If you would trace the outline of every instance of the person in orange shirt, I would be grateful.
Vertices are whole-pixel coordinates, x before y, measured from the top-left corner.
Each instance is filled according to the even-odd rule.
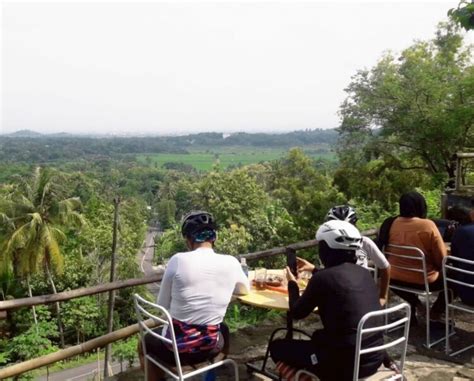
[[[402,195],[399,201],[400,216],[385,220],[380,229],[379,236],[379,245],[391,244],[409,246],[414,246],[422,250],[425,255],[429,287],[431,291],[443,290],[443,281],[441,271],[443,258],[447,255],[447,250],[440,233],[434,222],[426,218],[427,212],[427,206],[424,197],[417,192],[409,192]],[[404,270],[394,266],[414,267],[418,266],[422,269],[420,262],[407,258],[387,257],[392,266],[391,277],[391,283],[424,290],[424,282],[423,273]],[[423,313],[422,305],[417,295],[399,290],[392,290],[399,296],[410,304],[412,309],[412,322],[416,324],[416,309]],[[435,319],[439,318],[445,307],[444,293],[441,292],[432,307],[430,315]]]

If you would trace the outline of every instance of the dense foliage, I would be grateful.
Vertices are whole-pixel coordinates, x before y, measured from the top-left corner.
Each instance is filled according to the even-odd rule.
[[[369,70],[361,70],[353,78],[346,90],[348,96],[341,108],[342,123],[340,129],[341,136],[340,153],[342,165],[336,177],[339,185],[344,186],[355,196],[367,197],[371,200],[377,199],[377,195],[385,196],[381,190],[383,183],[387,185],[387,192],[395,195],[414,186],[429,186],[428,181],[439,185],[454,177],[455,167],[454,154],[474,145],[474,72],[471,47],[463,45],[463,39],[456,27],[451,24],[441,24],[434,39],[427,41],[419,41],[403,51],[399,56],[389,53],[383,56],[375,67]],[[361,178],[369,180],[366,184],[361,183]],[[360,171],[366,175],[360,177]]]
[[[86,159],[98,161],[127,154],[152,153],[174,153],[187,154],[189,149],[196,147],[242,146],[259,147],[278,147],[289,148],[295,146],[308,146],[316,144],[334,144],[337,139],[337,133],[335,129],[315,129],[281,134],[260,134],[238,133],[228,136],[221,133],[203,133],[183,136],[149,137],[95,137],[75,136],[64,134],[43,135],[29,131],[20,131],[16,134],[0,135],[0,162],[9,163],[21,162],[30,163],[46,163],[62,161],[76,161],[80,159]]]

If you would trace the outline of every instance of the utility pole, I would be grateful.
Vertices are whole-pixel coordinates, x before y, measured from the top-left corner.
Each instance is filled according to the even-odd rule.
[[[114,205],[114,216],[113,227],[112,248],[112,252],[110,270],[110,282],[115,282],[115,267],[118,235],[119,219],[119,207],[121,201],[119,195],[113,199]],[[113,289],[109,293],[108,308],[107,329],[107,333],[111,333],[113,330],[113,316],[115,293]],[[111,354],[111,344],[107,344],[105,348],[104,371],[104,378],[109,376],[109,365]]]

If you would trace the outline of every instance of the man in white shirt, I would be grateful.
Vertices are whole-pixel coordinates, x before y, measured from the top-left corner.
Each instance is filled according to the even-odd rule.
[[[175,254],[169,261],[163,277],[157,303],[168,310],[173,319],[181,362],[190,364],[204,361],[215,356],[224,348],[225,342],[224,336],[228,336],[227,327],[222,323],[229,303],[233,294],[246,294],[250,288],[248,279],[244,273],[238,260],[233,256],[214,253],[213,245],[217,237],[216,224],[212,215],[203,211],[196,211],[188,214],[183,218],[182,227],[182,234],[190,251]],[[164,362],[174,364],[173,352],[161,342],[150,336],[146,336],[145,341],[148,351]],[[162,372],[154,366],[150,366],[149,371],[152,380],[158,380],[163,377]],[[143,357],[140,344],[138,353]]]

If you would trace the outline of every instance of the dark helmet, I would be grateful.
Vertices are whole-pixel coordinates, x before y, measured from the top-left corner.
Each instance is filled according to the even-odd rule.
[[[326,216],[326,221],[335,220],[339,220],[348,222],[355,225],[358,219],[357,215],[354,209],[351,207],[347,205],[340,205],[334,207],[329,210]]]
[[[192,211],[184,216],[182,220],[181,230],[183,237],[191,237],[200,232],[207,230],[215,231],[217,228],[214,218],[210,213],[203,211]]]

